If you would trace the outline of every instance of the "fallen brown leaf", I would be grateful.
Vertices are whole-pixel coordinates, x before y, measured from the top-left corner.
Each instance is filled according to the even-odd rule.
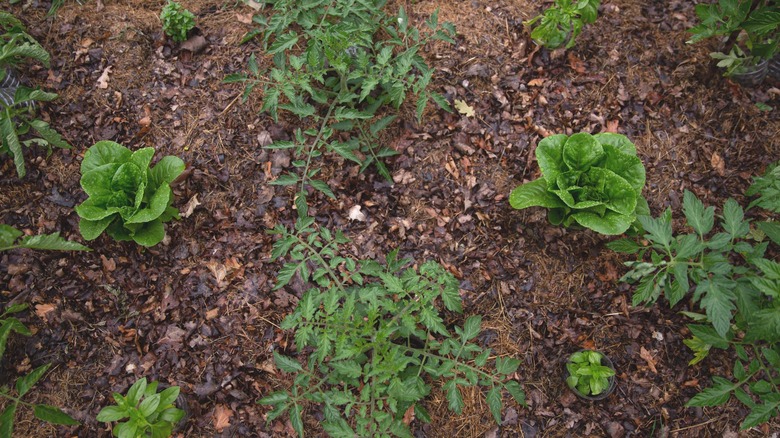
[[[232,410],[228,407],[224,405],[218,404],[215,408],[213,415],[214,427],[217,431],[221,433],[223,429],[224,429],[230,426],[230,419],[233,414]]]
[[[657,373],[656,364],[656,362],[654,358],[650,352],[646,349],[644,347],[640,347],[640,357],[646,361],[649,368],[653,373]]]
[[[711,165],[716,172],[720,176],[725,176],[725,163],[721,156],[716,152],[714,152],[711,157],[711,162],[710,160]]]
[[[568,56],[569,66],[576,72],[580,74],[585,74],[586,70],[585,63],[581,60],[572,52],[568,52]]]
[[[53,304],[37,304],[35,307],[35,312],[37,316],[44,320],[48,320],[48,316],[51,312],[55,310],[56,306]]]
[[[97,80],[97,87],[101,89],[107,89],[108,87],[109,75],[111,72],[112,66],[107,66],[103,71],[99,78]]]
[[[197,194],[194,194],[184,206],[181,211],[180,215],[185,218],[189,217],[193,212],[197,206],[202,205],[197,198]]]

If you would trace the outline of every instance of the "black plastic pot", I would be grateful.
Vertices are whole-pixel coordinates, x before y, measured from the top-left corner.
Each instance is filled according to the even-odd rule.
[[[580,392],[577,388],[573,388],[567,384],[566,385],[574,394],[583,399],[593,401],[602,400],[608,397],[615,390],[617,382],[615,374],[608,379],[609,384],[606,390],[597,395],[591,395]],[[581,351],[595,351],[601,354],[601,365],[606,366],[614,370],[616,370],[613,363],[605,353],[595,350],[578,350]],[[566,365],[568,362],[568,357],[567,360],[564,364],[563,369],[563,377],[565,383],[570,375]]]
[[[769,72],[769,60],[762,60],[753,66],[741,66],[732,76],[733,80],[743,86],[748,87],[752,87],[760,85]]]

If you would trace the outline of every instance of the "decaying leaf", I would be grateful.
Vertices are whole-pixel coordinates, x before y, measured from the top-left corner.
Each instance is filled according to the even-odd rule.
[[[108,87],[109,75],[111,72],[112,67],[111,66],[107,66],[103,71],[99,78],[97,80],[97,87],[101,89],[107,89]]]
[[[48,316],[51,312],[55,310],[56,306],[52,304],[43,303],[45,304],[39,304],[35,305],[35,312],[37,316],[44,320],[48,320]]]
[[[711,157],[711,165],[716,172],[720,176],[725,176],[725,163],[722,157],[716,152],[714,152]]]
[[[462,100],[456,99],[454,101],[454,105],[458,112],[468,117],[475,117],[475,109]]]
[[[186,218],[190,216],[193,212],[197,206],[202,205],[197,198],[197,194],[194,194],[190,199],[185,205],[180,212],[180,216]]]
[[[351,220],[364,221],[367,219],[366,218],[365,214],[361,211],[361,205],[357,204],[350,208],[348,214],[348,218]]]
[[[643,347],[640,347],[640,357],[645,360],[647,364],[649,369],[654,373],[657,373],[656,365],[656,361],[652,355],[648,350]]]
[[[222,430],[230,426],[230,419],[233,414],[232,410],[228,407],[224,405],[219,404],[215,408],[213,415],[214,427],[218,432],[222,432]]]

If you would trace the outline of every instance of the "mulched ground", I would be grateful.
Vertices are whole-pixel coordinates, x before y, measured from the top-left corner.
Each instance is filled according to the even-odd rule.
[[[437,71],[432,88],[471,105],[477,114],[472,118],[428,108],[423,125],[416,124],[410,107],[383,139],[402,154],[388,161],[394,183],[336,159],[322,165],[339,199],[314,198],[312,213],[321,225],[343,230],[352,241],[347,250],[363,258],[381,258],[393,248],[418,261],[433,259],[450,269],[460,281],[467,314],[486,315],[481,340],[498,354],[512,354],[524,361],[517,376],[528,394],[528,408],[506,403],[503,425],[496,426],[480,394],[468,393],[463,416],[450,414],[443,395],[436,391],[425,401],[434,421],[428,425],[412,423],[418,437],[492,437],[625,436],[734,437],[746,410],[734,400],[723,408],[687,409],[683,404],[715,375],[729,375],[733,356],[717,351],[699,365],[689,367],[683,302],[671,311],[664,302],[648,308],[630,307],[632,288],[619,283],[623,259],[603,246],[610,239],[588,231],[551,227],[543,210],[512,211],[506,199],[512,188],[539,175],[532,150],[549,133],[619,131],[633,140],[647,169],[648,183],[644,193],[656,215],[669,205],[679,217],[683,189],[693,190],[707,204],[719,206],[729,196],[741,201],[751,178],[780,156],[779,88],[771,79],[755,89],[741,88],[712,71],[708,44],[686,45],[686,30],[695,22],[692,1],[605,0],[596,25],[588,26],[569,52],[537,50],[521,24],[540,11],[538,3],[524,0],[396,1],[388,5],[392,11],[402,4],[418,24],[438,7],[441,21],[454,21],[459,33],[457,46],[431,45],[425,55]],[[296,306],[298,288],[271,290],[278,264],[269,260],[272,237],[264,232],[278,223],[292,224],[296,216],[288,190],[266,183],[290,166],[290,155],[261,147],[289,136],[297,121],[292,118],[275,123],[259,111],[261,95],[242,103],[240,87],[221,83],[226,74],[244,71],[251,52],[267,62],[256,44],[239,45],[254,10],[235,2],[184,1],[195,14],[206,47],[195,54],[164,41],[158,16],[162,3],[122,0],[114,2],[67,2],[52,20],[45,17],[49,2],[29,2],[9,7],[52,54],[51,70],[35,66],[24,72],[31,83],[61,94],[41,112],[75,147],[69,151],[27,150],[28,176],[18,181],[10,160],[0,161],[0,221],[32,233],[56,232],[80,240],[74,206],[86,197],[79,187],[78,165],[85,150],[97,140],[111,139],[132,148],[155,146],[158,157],[175,153],[188,163],[187,176],[175,187],[176,205],[191,214],[167,226],[167,241],[149,250],[103,237],[91,243],[92,253],[12,251],[0,254],[0,304],[28,302],[32,308],[22,318],[36,333],[31,337],[13,336],[0,369],[3,382],[50,361],[54,368],[30,395],[33,400],[63,407],[83,424],[77,428],[51,427],[21,413],[17,420],[18,437],[110,436],[108,428],[94,419],[97,412],[141,375],[181,387],[190,415],[179,436],[289,436],[292,428],[283,419],[265,424],[267,408],[254,404],[258,398],[291,382],[272,366],[273,349],[292,349],[292,337],[277,325]],[[607,401],[581,402],[565,387],[560,375],[567,353],[586,347],[608,352],[618,369],[618,389]],[[780,429],[776,421],[741,435],[762,437]],[[305,420],[310,436],[322,434],[313,415]],[[366,220],[348,220],[348,210],[359,204]],[[776,108],[760,112],[757,101]]]

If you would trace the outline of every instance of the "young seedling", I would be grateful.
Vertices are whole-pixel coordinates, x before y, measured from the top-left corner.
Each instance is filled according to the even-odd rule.
[[[157,394],[158,382],[148,383],[145,377],[133,383],[126,396],[114,392],[113,397],[117,404],[105,407],[98,413],[97,420],[103,422],[112,422],[119,421],[112,429],[113,436],[120,438],[137,438],[141,437],[164,438],[171,436],[173,429],[181,420],[186,413],[182,410],[177,408],[174,404],[179,395],[180,390],[179,386],[171,386]]]
[[[575,353],[571,355],[566,365],[568,376],[566,380],[567,385],[576,392],[587,397],[593,397],[603,395],[606,391],[610,390],[615,376],[615,371],[612,367],[604,365],[605,357],[602,353],[590,350],[583,350]]]

